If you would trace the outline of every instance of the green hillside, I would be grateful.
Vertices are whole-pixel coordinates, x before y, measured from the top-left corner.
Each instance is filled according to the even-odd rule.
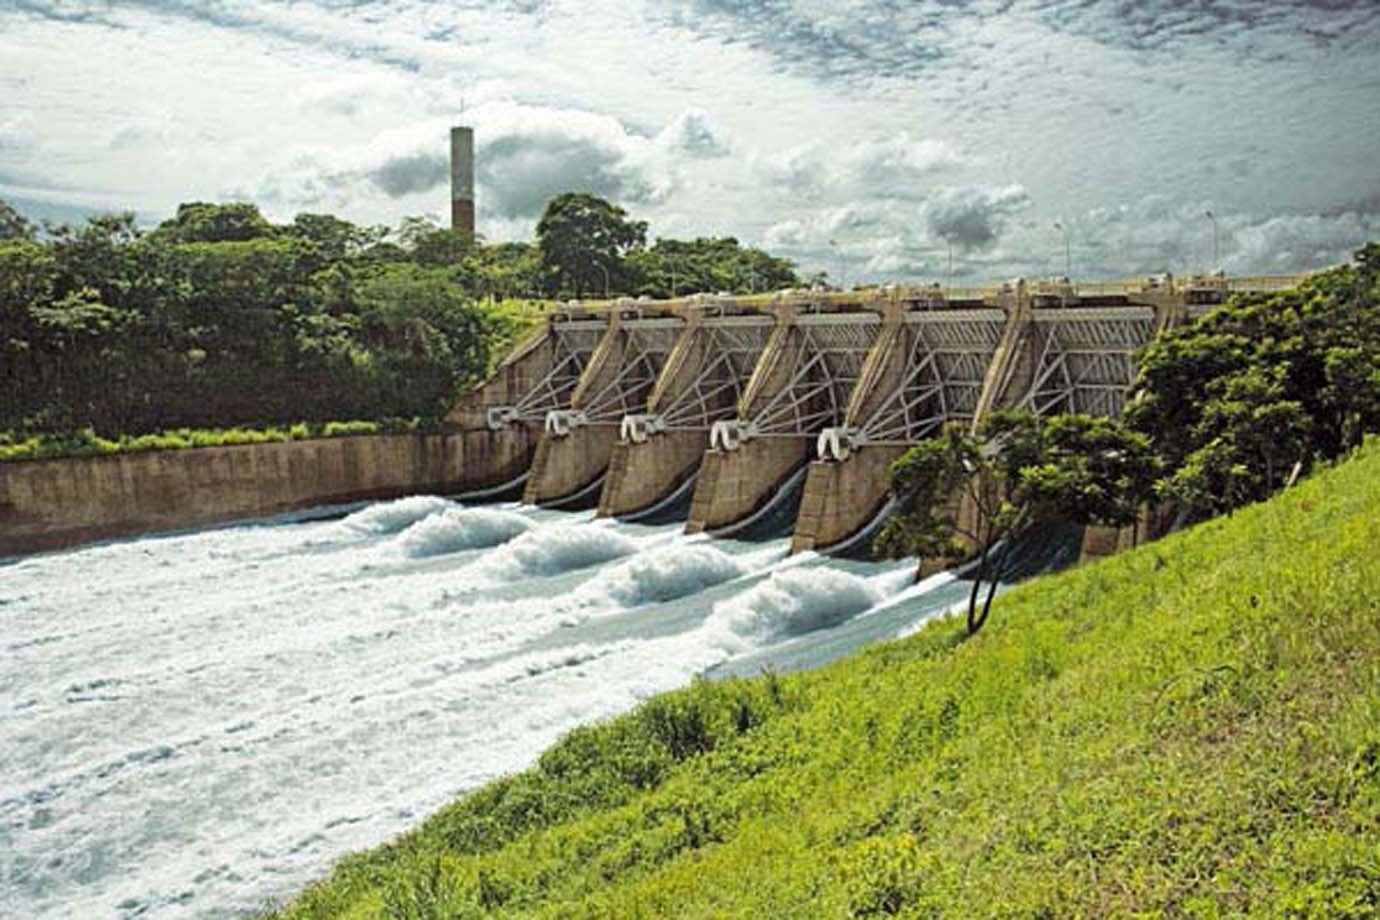
[[[1000,598],[990,626],[967,641],[958,622],[938,622],[908,640],[882,645],[818,672],[696,686],[652,700],[636,713],[570,734],[531,770],[468,795],[390,846],[351,858],[281,912],[282,917],[919,917],[1376,917],[1380,910],[1380,445],[1374,439],[1353,458],[1264,503],[1104,562],[1026,584]]]

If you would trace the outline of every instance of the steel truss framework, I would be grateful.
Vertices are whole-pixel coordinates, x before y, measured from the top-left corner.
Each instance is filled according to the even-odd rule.
[[[621,362],[613,376],[591,393],[582,396],[578,409],[583,423],[618,423],[627,413],[644,409],[648,397],[684,325],[679,319],[648,319],[627,321],[619,328],[626,341]]]
[[[739,426],[747,437],[808,436],[842,422],[853,388],[860,376],[863,364],[878,335],[881,320],[874,313],[800,316],[791,332],[798,339],[793,344],[799,357],[785,384],[779,388]]]
[[[716,421],[733,416],[749,379],[771,336],[776,321],[766,316],[749,316],[718,320],[708,319],[696,334],[701,337],[700,347],[703,357],[694,377],[681,388],[655,414],[658,431],[688,431],[709,429]]]
[[[947,421],[972,419],[981,394],[985,377],[1001,337],[1006,319],[1000,309],[932,314],[911,314],[903,329],[906,362],[901,385],[885,397],[867,417],[854,420],[856,433],[849,432],[854,443],[905,446],[923,439]]]
[[[553,324],[548,333],[552,342],[553,355],[549,369],[512,406],[501,410],[506,420],[542,422],[550,411],[568,408],[571,397],[600,339],[607,327],[607,323],[602,321],[577,321]]]
[[[1073,412],[1101,416],[1120,417],[1135,371],[1134,352],[1153,338],[1155,326],[1154,310],[1147,306],[1105,309],[1087,308],[1036,311],[1034,319],[1040,353],[1031,387],[1018,406],[1042,416]]]

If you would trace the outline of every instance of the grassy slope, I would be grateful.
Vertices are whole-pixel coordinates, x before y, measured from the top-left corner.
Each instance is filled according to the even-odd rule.
[[[1380,441],[1359,456],[1272,501],[1110,560],[1025,585],[1001,598],[986,631],[966,642],[956,622],[936,623],[909,640],[882,645],[816,673],[695,687],[656,699],[631,716],[575,732],[531,770],[460,800],[393,845],[348,859],[284,910],[283,917],[601,916],[750,917],[874,915],[977,917],[1155,916],[1376,917],[1380,905]]]

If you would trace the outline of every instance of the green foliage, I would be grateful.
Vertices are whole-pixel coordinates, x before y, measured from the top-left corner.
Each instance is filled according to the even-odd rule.
[[[581,297],[588,291],[602,292],[613,287],[613,276],[620,270],[622,257],[644,245],[647,226],[645,222],[630,220],[623,209],[595,196],[583,193],[564,193],[550,201],[537,225],[537,241],[542,266],[548,277],[548,288],[553,294],[566,289]]]
[[[999,549],[994,570],[989,571],[989,558],[995,543],[1012,541],[1029,528],[1060,518],[1083,524],[1125,525],[1134,522],[1143,502],[1149,497],[1159,467],[1148,438],[1115,420],[1074,414],[1042,419],[1027,411],[1004,410],[991,414],[975,433],[962,424],[948,424],[939,435],[911,448],[891,466],[889,488],[900,507],[874,540],[874,550],[886,558],[963,556],[967,546],[979,551],[979,562],[968,604],[968,630],[975,633],[985,622],[1006,553]],[[980,616],[976,607],[980,585],[989,574],[992,582]]]
[[[659,238],[651,248],[631,251],[626,260],[627,289],[631,294],[662,298],[708,292],[755,293],[800,286],[792,262],[771,256],[759,249],[741,246],[735,238],[701,238],[688,242]]]
[[[35,231],[31,222],[5,201],[0,200],[0,242],[12,240],[30,240],[34,238]]]
[[[115,438],[103,438],[89,427],[57,434],[27,434],[10,431],[0,432],[0,462],[74,456],[92,456],[160,450],[169,450],[382,434],[424,432],[429,426],[419,418],[370,421],[333,421],[322,424],[305,422],[263,428],[237,427],[225,429],[202,429],[180,428],[139,435],[122,435]]]
[[[0,426],[46,438],[44,454],[63,442],[64,433],[91,428],[115,443],[170,429],[328,422],[344,418],[442,417],[460,390],[490,370],[500,350],[532,322],[534,313],[479,304],[462,267],[426,264],[399,250],[397,260],[378,259],[383,233],[325,215],[300,215],[289,225],[275,229],[252,206],[193,203],[150,234],[141,234],[130,215],[95,217],[82,227],[51,227],[48,239],[0,241]]]
[[[650,701],[638,712],[572,732],[529,769],[469,794],[388,846],[350,857],[274,916],[284,919],[401,917],[1309,917],[1370,918],[1380,909],[1380,570],[1373,544],[1380,499],[1380,441],[1350,461],[1274,499],[1099,563],[1027,583],[1003,595],[994,625],[967,641],[949,620],[811,673],[695,686]]]
[[[202,202],[180,204],[175,217],[159,225],[154,234],[170,241],[189,243],[241,242],[275,235],[275,228],[264,218],[255,205],[248,203],[217,204]]]
[[[1380,430],[1380,246],[1371,244],[1356,253],[1356,264],[1313,275],[1294,290],[1268,295],[1239,296],[1190,325],[1167,332],[1141,353],[1136,394],[1128,412],[1128,422],[1151,438],[1164,463],[1163,494],[1199,517],[1230,510],[1271,495],[1298,470],[1353,449],[1367,431]]]

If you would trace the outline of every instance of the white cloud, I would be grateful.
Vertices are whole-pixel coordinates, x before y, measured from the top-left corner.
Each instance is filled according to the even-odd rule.
[[[0,181],[49,202],[115,198],[142,212],[166,212],[181,200],[221,196],[256,199],[278,218],[307,207],[369,223],[446,210],[446,131],[454,123],[477,126],[480,230],[492,238],[527,235],[546,197],[576,187],[615,198],[662,235],[727,234],[781,248],[812,270],[844,261],[850,275],[939,271],[953,238],[962,272],[997,277],[1062,270],[1062,243],[1053,219],[1069,225],[1076,271],[1107,274],[1202,265],[1212,253],[1206,206],[1219,215],[1223,264],[1243,270],[1343,257],[1358,235],[1374,234],[1374,208],[1337,211],[1380,188],[1380,7],[1358,0],[1144,4],[1123,16],[1082,0],[914,0],[770,0],[471,2],[467,0],[396,0],[386,4],[264,0],[209,4],[182,0],[25,0],[24,11],[0,9]]]

